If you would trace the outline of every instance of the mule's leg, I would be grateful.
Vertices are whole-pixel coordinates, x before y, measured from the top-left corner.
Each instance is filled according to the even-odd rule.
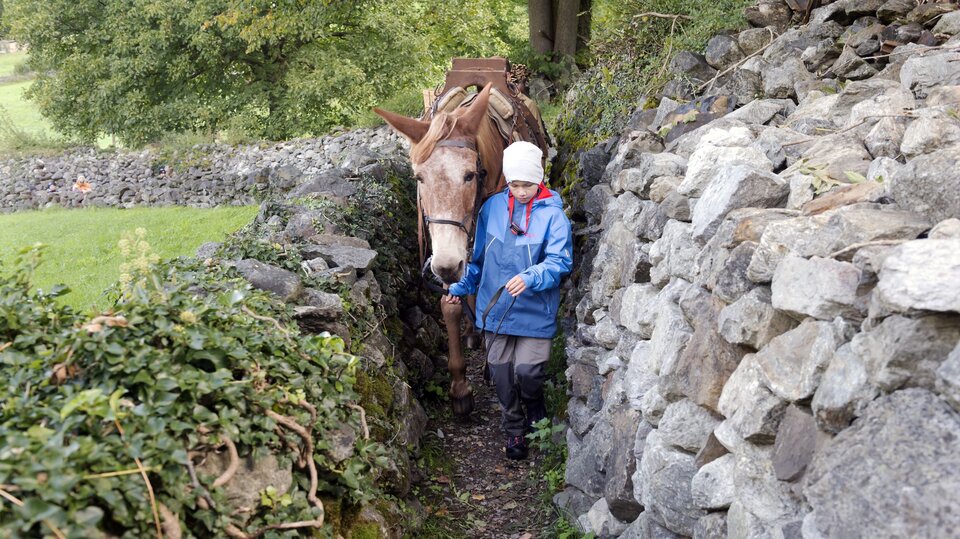
[[[447,330],[448,344],[448,370],[452,378],[450,390],[451,403],[455,414],[459,416],[469,415],[474,410],[474,401],[472,390],[466,379],[466,363],[464,359],[461,344],[460,324],[463,308],[462,304],[453,304],[441,303],[441,309]]]
[[[480,336],[470,317],[466,317],[465,324],[466,347],[474,351],[480,347]],[[466,297],[467,303],[467,308],[471,310],[471,312],[476,312],[476,295],[470,295]]]

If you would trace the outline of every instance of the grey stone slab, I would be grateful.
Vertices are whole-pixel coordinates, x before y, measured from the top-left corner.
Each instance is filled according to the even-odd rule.
[[[915,537],[948,538],[960,527],[960,499],[955,495],[960,489],[960,454],[956,451],[960,430],[960,416],[944,402],[926,390],[908,389],[883,397],[871,404],[859,421],[836,437],[831,444],[816,455],[804,479],[803,491],[814,511],[809,527],[826,537]]]
[[[773,339],[754,356],[765,386],[778,396],[788,401],[798,401],[812,396],[819,385],[822,376],[836,349],[849,338],[850,329],[840,321],[826,322],[807,319],[797,327]]]
[[[909,312],[919,310],[946,312],[960,312],[960,287],[956,286],[960,279],[960,239],[930,239],[908,242],[895,248],[884,260],[880,273],[876,293],[878,302],[887,310],[895,312]]]
[[[826,258],[814,257],[807,259],[789,254],[778,265],[772,280],[772,304],[776,308],[798,316],[810,316],[822,320],[830,320],[838,316],[853,319],[861,319],[866,311],[866,301],[859,296],[861,272],[854,264]]]
[[[758,350],[767,344],[771,339],[796,327],[798,323],[795,319],[773,308],[769,288],[761,287],[752,290],[733,303],[723,308],[718,318],[718,326],[721,335],[730,343],[746,345]]]

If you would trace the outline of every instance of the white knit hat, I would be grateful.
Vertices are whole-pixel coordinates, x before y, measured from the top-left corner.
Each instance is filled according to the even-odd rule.
[[[504,150],[502,171],[508,184],[514,181],[523,181],[538,184],[543,181],[544,171],[542,165],[542,152],[538,146],[526,141],[519,141],[511,144]]]

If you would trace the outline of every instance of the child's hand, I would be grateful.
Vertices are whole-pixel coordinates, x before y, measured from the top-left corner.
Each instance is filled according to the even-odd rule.
[[[442,303],[447,304],[461,304],[461,298],[457,296],[448,295],[444,295],[441,299]]]
[[[505,286],[505,289],[510,295],[515,297],[520,295],[526,288],[526,286],[519,274],[510,280]]]

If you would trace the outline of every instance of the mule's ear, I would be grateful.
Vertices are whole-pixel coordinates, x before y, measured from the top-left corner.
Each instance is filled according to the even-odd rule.
[[[478,96],[461,117],[461,121],[465,122],[470,131],[475,133],[479,127],[480,123],[486,116],[489,100],[492,87],[492,83],[488,83],[480,92]]]
[[[429,122],[422,121],[404,116],[377,108],[372,110],[382,118],[395,130],[407,138],[414,144],[419,143],[427,132],[430,126]]]

